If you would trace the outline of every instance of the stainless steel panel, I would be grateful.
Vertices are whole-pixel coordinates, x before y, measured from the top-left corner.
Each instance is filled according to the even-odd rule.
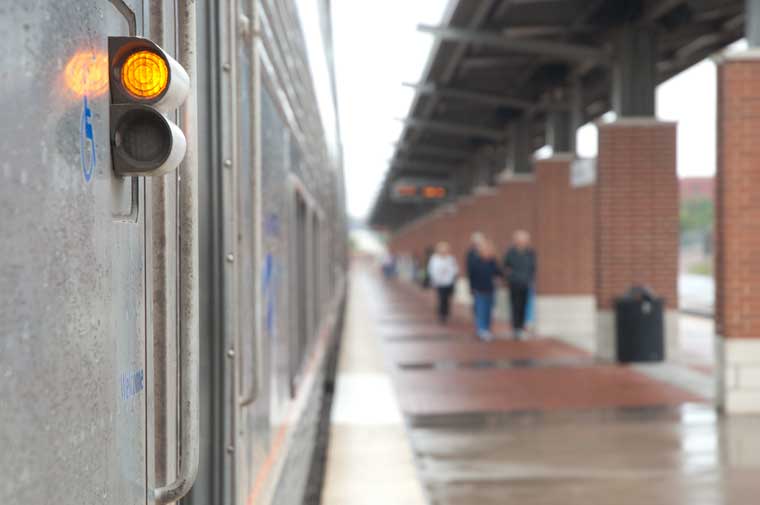
[[[238,329],[240,350],[238,375],[240,391],[239,429],[237,471],[238,475],[239,503],[245,503],[254,488],[258,473],[263,467],[269,448],[270,434],[268,397],[263,391],[263,364],[267,357],[261,353],[263,333],[262,317],[263,313],[261,302],[264,297],[262,282],[266,282],[259,267],[262,260],[261,250],[260,201],[260,158],[257,153],[258,145],[259,117],[257,117],[258,69],[252,32],[255,21],[252,11],[252,1],[242,0],[238,4],[237,84],[238,90],[236,98],[238,150],[238,263]]]
[[[236,55],[237,40],[236,33],[237,19],[236,2],[232,0],[219,1],[219,17],[215,20],[219,30],[219,52],[222,65],[218,88],[220,109],[219,127],[221,159],[217,161],[220,172],[220,239],[224,260],[221,266],[222,290],[221,337],[226,358],[224,362],[221,394],[223,422],[220,427],[223,438],[221,442],[225,448],[223,465],[219,469],[222,479],[222,505],[233,505],[239,501],[236,467],[238,447],[237,440],[239,384],[238,379],[239,346],[238,315],[240,309],[238,296],[239,286],[237,271],[239,256],[237,236],[238,230],[238,173],[240,169],[237,132],[239,111],[236,104],[238,71]]]
[[[141,206],[143,185],[116,178],[111,171],[109,142],[106,44],[108,35],[125,35],[142,26],[142,1],[128,4],[99,0],[4,2],[0,8],[1,61],[0,74],[0,153],[0,212],[2,240],[0,246],[0,405],[0,503],[81,505],[87,503],[129,505],[146,503],[145,416],[145,232]]]

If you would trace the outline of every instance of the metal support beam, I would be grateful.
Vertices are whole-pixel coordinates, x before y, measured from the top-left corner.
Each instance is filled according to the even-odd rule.
[[[500,107],[507,107],[520,110],[564,110],[568,109],[567,104],[560,102],[546,104],[538,103],[528,100],[515,97],[492,93],[459,89],[437,87],[435,84],[429,83],[424,84],[406,83],[402,85],[415,89],[418,93],[425,94],[433,94],[439,97],[451,98],[465,100]]]
[[[656,34],[653,28],[631,25],[627,25],[620,29],[616,42],[616,53],[613,65],[612,100],[614,110],[619,117],[629,117],[636,116],[655,117],[655,93],[657,82],[657,53]]]
[[[525,55],[521,58],[517,58],[504,55],[502,56],[471,56],[462,60],[460,67],[465,71],[483,69],[488,69],[509,68],[514,67],[520,63],[528,63],[534,58],[530,55]]]
[[[745,36],[748,42],[750,48],[755,48],[760,47],[760,0],[745,0]]]
[[[508,107],[518,109],[530,109],[536,105],[532,102],[528,100],[497,94],[449,88],[440,88],[432,84],[426,84],[404,83],[404,86],[410,87],[414,89],[419,93],[428,94],[434,94],[440,97],[459,99],[500,107]]]
[[[655,21],[682,4],[687,3],[687,0],[662,0],[653,3],[653,7],[643,16],[648,21]]]
[[[599,9],[606,0],[591,0],[586,2],[586,5],[581,9],[579,16],[574,20],[573,27],[581,26],[589,20]]]
[[[399,169],[405,169],[419,171],[423,171],[427,173],[432,173],[440,175],[448,171],[457,169],[456,165],[451,164],[416,161],[392,160],[391,163],[391,170],[395,172]]]
[[[543,40],[518,38],[510,38],[499,32],[494,31],[461,29],[426,25],[418,25],[418,30],[429,33],[441,38],[464,42],[475,43],[497,47],[516,52],[557,57],[573,61],[580,61],[584,62],[590,60],[602,61],[608,59],[607,53],[600,49],[589,46],[565,42],[555,42]]]
[[[532,156],[534,152],[532,125],[532,119],[528,116],[524,116],[510,123],[509,128],[510,132],[507,159],[507,170],[515,174],[530,174],[532,171]]]
[[[444,64],[444,68],[439,75],[439,82],[448,83],[453,77],[463,56],[465,55],[468,49],[467,44],[458,44],[454,49]],[[483,0],[478,3],[472,16],[467,24],[468,27],[476,27],[486,20],[497,0]],[[432,99],[426,101],[420,108],[421,110],[416,114],[418,117],[427,118],[431,116],[436,108],[437,104],[437,97],[433,95]],[[440,48],[441,40],[437,40],[434,46],[423,73],[424,81],[430,78],[435,58],[432,55],[436,54]],[[408,136],[405,130],[400,137],[415,140],[415,131],[409,132]],[[416,96],[409,110],[416,110],[420,104]],[[456,5],[452,2],[448,8],[450,13],[453,13],[453,6]],[[450,16],[445,17],[450,20]]]
[[[496,141],[504,138],[504,133],[500,130],[491,128],[463,125],[458,123],[454,123],[431,120],[423,120],[410,118],[400,119],[405,125],[419,129],[428,129],[459,136],[477,137]]]
[[[437,156],[458,160],[464,159],[474,154],[470,151],[453,148],[427,145],[419,144],[421,145],[397,143],[395,145],[398,151],[404,152],[408,154],[415,154]]]

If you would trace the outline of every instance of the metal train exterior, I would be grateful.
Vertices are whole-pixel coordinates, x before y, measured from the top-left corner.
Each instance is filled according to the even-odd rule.
[[[0,504],[137,505],[177,501],[190,505],[300,504],[305,501],[330,363],[334,361],[346,284],[347,257],[342,165],[332,75],[329,0],[0,0],[0,181]],[[128,35],[150,38],[186,67],[194,91],[178,112],[168,114],[186,133],[188,149],[181,167],[162,177],[119,177],[112,172],[109,116],[107,37]]]

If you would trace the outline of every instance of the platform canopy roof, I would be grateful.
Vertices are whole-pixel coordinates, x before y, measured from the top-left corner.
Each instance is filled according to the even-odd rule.
[[[579,122],[586,122],[611,110],[611,87],[615,40],[622,27],[633,24],[649,27],[657,32],[657,80],[662,82],[742,37],[744,30],[744,0],[451,0],[440,26],[419,26],[421,31],[433,34],[437,38],[419,83],[408,83],[416,92],[382,187],[370,216],[371,225],[394,229],[434,209],[441,201],[409,203],[392,198],[389,190],[398,178],[419,177],[449,181],[457,197],[469,194],[474,187],[491,184],[506,165],[506,154],[510,141],[510,123],[526,117],[531,117],[533,149],[545,144],[545,118],[550,111],[570,108],[574,99]]]

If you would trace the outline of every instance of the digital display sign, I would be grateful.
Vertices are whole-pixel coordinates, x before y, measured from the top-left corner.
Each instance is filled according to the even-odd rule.
[[[413,202],[417,203],[421,202],[445,200],[449,195],[450,191],[448,186],[448,181],[439,179],[425,178],[400,178],[391,187],[391,196],[394,201],[401,202]]]

